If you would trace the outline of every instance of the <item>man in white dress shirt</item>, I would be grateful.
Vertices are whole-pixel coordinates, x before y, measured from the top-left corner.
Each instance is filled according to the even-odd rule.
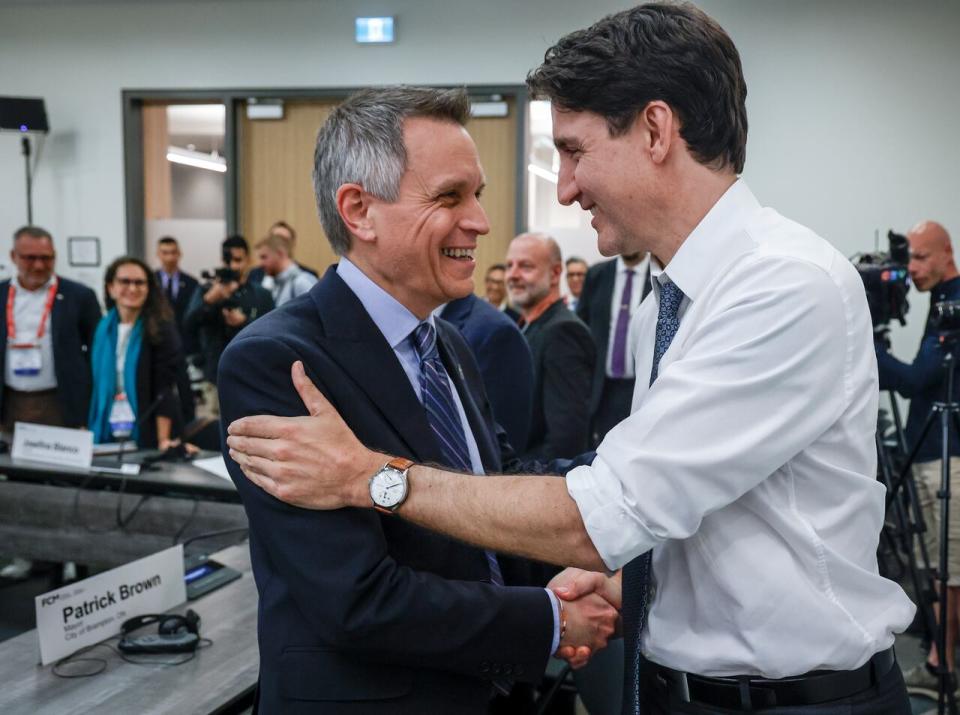
[[[292,243],[286,237],[276,233],[271,233],[257,243],[255,247],[261,267],[266,275],[272,279],[271,292],[276,308],[292,299],[309,291],[317,282],[317,277],[303,269],[292,259]]]
[[[891,646],[916,610],[899,586],[877,574],[876,547],[884,516],[884,489],[877,483],[874,437],[879,392],[870,318],[860,277],[843,256],[811,231],[762,206],[739,176],[746,158],[746,90],[736,46],[717,23],[690,4],[650,4],[619,13],[561,39],[527,80],[533,94],[552,100],[554,140],[560,152],[559,201],[591,211],[601,254],[651,252],[653,295],[634,316],[636,383],[631,415],[608,433],[591,465],[570,470],[565,481],[545,476],[476,478],[418,465],[409,468],[398,516],[477,545],[586,569],[622,571],[625,654],[624,713],[710,713],[743,712],[905,715],[911,711]],[[302,381],[298,387],[313,417],[297,421],[267,416],[247,418],[231,425],[229,445],[249,478],[282,500],[312,508],[370,507],[367,482],[388,458],[361,445],[319,393]],[[572,570],[562,573],[553,586],[569,596],[594,588],[619,601],[621,577]]]

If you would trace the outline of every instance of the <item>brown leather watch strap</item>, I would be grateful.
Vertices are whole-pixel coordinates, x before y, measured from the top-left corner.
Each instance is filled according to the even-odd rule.
[[[401,472],[405,471],[411,467],[416,463],[406,458],[399,457],[395,457],[387,462],[386,466]]]

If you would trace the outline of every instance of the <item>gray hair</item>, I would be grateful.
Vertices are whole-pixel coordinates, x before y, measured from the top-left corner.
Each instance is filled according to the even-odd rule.
[[[417,87],[398,86],[362,90],[352,95],[332,111],[318,133],[314,157],[313,183],[320,221],[335,253],[341,256],[350,250],[351,236],[338,211],[335,193],[346,183],[358,183],[367,192],[384,201],[392,202],[398,199],[400,180],[406,169],[407,157],[403,139],[403,123],[406,118],[423,117],[465,125],[470,115],[470,101],[465,89],[442,90]]]

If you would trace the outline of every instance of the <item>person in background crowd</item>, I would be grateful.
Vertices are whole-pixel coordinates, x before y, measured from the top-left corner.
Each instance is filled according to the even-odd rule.
[[[176,379],[181,347],[172,311],[149,267],[139,259],[127,256],[116,259],[107,269],[105,275],[105,290],[110,308],[97,327],[92,349],[93,396],[90,407],[88,423],[97,444],[132,439],[142,449],[168,449],[176,444],[173,435],[179,412]]]
[[[95,293],[87,287],[55,274],[55,251],[51,234],[38,226],[23,226],[14,233],[11,259],[17,271],[16,278],[0,282],[0,298],[3,302],[3,320],[0,329],[5,349],[0,352],[4,381],[0,396],[0,412],[5,440],[11,440],[14,424],[18,421],[77,428],[85,425],[91,390],[89,350],[101,312]],[[29,574],[32,564],[27,559],[18,558],[0,570],[0,578],[23,578]]]
[[[515,322],[519,321],[520,313],[511,306],[507,297],[506,282],[505,276],[506,266],[501,263],[490,265],[485,276],[485,292],[484,299],[496,308],[505,314]]]
[[[297,236],[296,232],[291,225],[282,220],[278,220],[268,229],[268,235],[277,235],[287,239],[290,245],[290,252],[291,258],[295,253]],[[264,287],[270,289],[270,279],[261,266],[256,266],[249,271],[248,282],[262,285],[266,279]],[[296,265],[303,271],[311,275],[315,278],[319,278],[317,272],[305,265],[295,261]]]
[[[196,292],[185,316],[185,329],[198,336],[202,354],[204,381],[203,399],[210,416],[219,415],[219,406],[216,389],[217,372],[220,358],[227,344],[248,324],[273,308],[274,304],[270,293],[260,285],[250,283],[248,279],[249,263],[249,247],[244,237],[235,234],[222,242],[223,268],[219,270],[217,278]]]
[[[292,299],[309,291],[317,282],[316,276],[303,270],[292,258],[291,242],[280,234],[274,233],[260,240],[255,247],[260,265],[266,275],[273,279],[271,293],[275,306],[280,306]]]
[[[590,404],[591,426],[591,446],[596,447],[611,428],[629,416],[635,381],[635,367],[632,347],[636,339],[632,319],[642,300],[651,290],[649,260],[646,253],[633,253],[594,265],[587,273],[576,312],[579,318],[589,326],[598,350],[598,359],[595,366]]]
[[[928,318],[918,351],[912,363],[904,363],[890,354],[885,340],[876,340],[880,390],[894,390],[911,402],[905,430],[908,451],[917,447],[923,425],[930,414],[934,402],[943,401],[946,385],[946,375],[943,362],[944,354],[937,329]],[[933,221],[923,221],[911,229],[907,236],[910,246],[910,261],[907,267],[912,281],[919,292],[929,292],[931,307],[939,302],[960,300],[960,279],[949,235],[943,226]],[[914,472],[920,504],[927,527],[925,535],[928,552],[935,569],[940,545],[940,503],[937,497],[941,479],[942,434],[936,422],[928,432],[916,456]],[[947,664],[951,673],[955,673],[955,657],[960,609],[960,518],[952,511],[948,539],[948,606],[946,641]],[[935,642],[930,649],[926,661],[905,672],[904,677],[908,692],[933,698],[937,697],[939,656]],[[960,485],[960,436],[950,422],[950,475],[952,485]],[[954,400],[960,397],[960,382],[955,382]]]
[[[566,302],[568,308],[572,311],[576,312],[587,272],[588,266],[585,260],[576,256],[572,256],[566,260],[565,264],[566,272],[566,281],[569,292]]]
[[[175,322],[179,335],[184,359],[179,362],[177,380],[180,403],[184,424],[191,422],[195,415],[194,402],[191,385],[187,369],[187,357],[199,353],[199,345],[194,335],[184,329],[184,317],[199,284],[195,277],[180,270],[181,251],[177,240],[169,235],[159,239],[157,246],[157,257],[162,267],[156,271],[156,277],[162,290],[173,310]]]
[[[515,322],[487,302],[472,294],[446,303],[439,312],[440,317],[454,325],[467,341],[476,359],[496,421],[505,431],[510,444],[517,450],[523,450],[527,443],[532,412],[533,380],[532,356],[526,340],[520,332]]]
[[[566,309],[559,292],[559,283],[563,267],[560,249],[555,240],[543,234],[523,234],[512,240],[507,252],[506,275],[510,299],[521,311],[520,326],[534,356],[534,400],[530,434],[526,448],[516,448],[531,459],[548,459],[571,458],[585,451],[588,443],[589,414],[587,410],[596,351],[588,329],[573,313]]]

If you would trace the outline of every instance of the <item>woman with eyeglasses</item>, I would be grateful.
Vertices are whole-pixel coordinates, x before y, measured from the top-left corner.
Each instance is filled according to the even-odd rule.
[[[142,449],[167,449],[179,443],[172,438],[173,422],[178,413],[179,403],[175,387],[178,361],[182,359],[180,342],[171,309],[148,266],[138,258],[126,256],[117,259],[106,269],[105,280],[108,312],[100,321],[95,334],[92,350],[93,391],[88,422],[96,443],[114,442],[132,439]]]

